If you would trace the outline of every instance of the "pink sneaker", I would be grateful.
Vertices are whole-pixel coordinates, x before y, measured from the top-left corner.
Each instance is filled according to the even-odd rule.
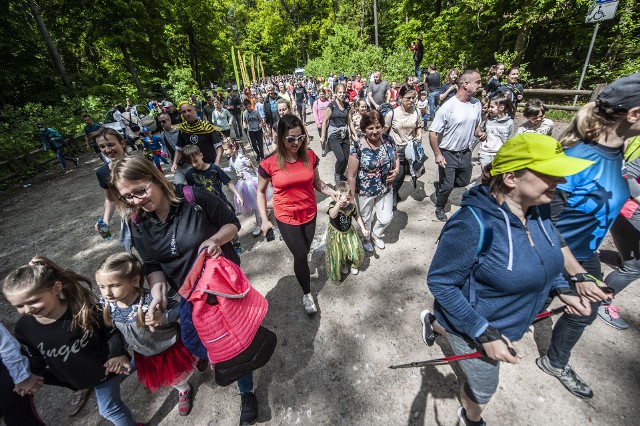
[[[192,406],[192,385],[188,382],[188,390],[184,392],[179,393],[178,410],[180,416],[186,416],[190,413]]]

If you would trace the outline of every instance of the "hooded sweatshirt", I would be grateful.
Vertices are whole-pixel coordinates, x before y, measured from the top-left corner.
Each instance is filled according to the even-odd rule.
[[[435,317],[447,331],[472,338],[479,337],[490,324],[512,341],[520,339],[542,308],[551,290],[561,287],[570,287],[562,276],[563,258],[557,233],[550,219],[550,210],[548,205],[533,206],[526,214],[526,225],[534,245],[531,245],[524,225],[510,210],[505,202],[500,206],[485,185],[473,188],[464,195],[461,209],[450,218],[443,229],[438,247],[432,261],[427,278],[428,286],[435,299]],[[484,230],[493,229],[491,243],[475,273],[475,307],[469,303],[470,285],[469,277],[478,256],[481,228],[469,206],[476,211],[483,210],[486,216]]]

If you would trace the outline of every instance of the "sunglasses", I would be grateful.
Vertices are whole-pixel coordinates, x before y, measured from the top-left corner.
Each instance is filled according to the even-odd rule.
[[[137,190],[129,194],[125,195],[121,195],[118,197],[121,201],[129,203],[132,203],[134,199],[142,199],[148,196],[148,190],[153,181],[150,181],[148,185],[143,189]]]
[[[306,136],[305,134],[301,134],[297,136],[287,136],[285,139],[287,143],[292,144],[297,143],[301,143],[305,140]]]

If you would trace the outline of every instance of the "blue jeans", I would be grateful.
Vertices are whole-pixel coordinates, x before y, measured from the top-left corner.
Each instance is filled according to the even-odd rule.
[[[427,128],[429,116],[428,112],[424,112],[426,113],[422,115],[423,124],[423,128]]]
[[[421,77],[421,73],[420,62],[414,61],[414,65],[416,77],[417,77],[419,81]]]
[[[439,106],[439,91],[435,91],[433,92],[429,92],[428,94],[429,112],[429,120],[432,121],[434,120],[435,114]]]
[[[75,161],[76,159],[65,154],[64,149],[63,147],[59,147],[55,152],[58,160],[64,172],[66,169],[66,162],[65,160],[71,161]]]
[[[312,109],[314,103],[316,99],[316,97],[308,95],[310,96],[308,96],[309,101],[309,105]]]
[[[571,355],[571,351],[578,342],[586,327],[592,323],[595,319],[601,302],[591,302],[591,314],[588,316],[581,316],[565,313],[560,317],[553,330],[551,340],[551,344],[547,354],[551,365],[555,368],[564,368],[568,363]],[[587,272],[597,278],[602,279],[601,265],[597,253],[594,253],[590,259],[580,262]]]
[[[94,387],[100,415],[117,426],[134,426],[137,424],[129,408],[122,402],[120,394],[120,383],[129,376],[122,375],[118,375]]]
[[[253,389],[253,372],[249,372],[237,380],[238,387],[241,394],[244,394],[252,391]]]

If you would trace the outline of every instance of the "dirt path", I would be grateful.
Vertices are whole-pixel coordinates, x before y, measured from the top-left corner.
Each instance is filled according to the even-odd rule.
[[[311,318],[302,311],[301,292],[293,274],[292,259],[283,242],[252,238],[253,217],[242,217],[242,266],[252,284],[269,299],[270,309],[264,324],[278,334],[279,344],[270,363],[255,374],[256,393],[260,403],[260,423],[275,425],[299,424],[304,425],[455,425],[460,369],[447,366],[389,371],[388,365],[438,357],[451,352],[444,342],[427,349],[420,337],[420,312],[433,304],[424,280],[442,224],[434,219],[431,199],[436,170],[430,157],[427,174],[419,179],[416,190],[408,179],[401,191],[402,201],[385,238],[387,248],[368,258],[359,276],[349,276],[340,286],[327,283],[322,249],[312,255],[312,287],[321,311]],[[634,308],[640,304],[638,285],[632,286],[617,301],[631,329],[620,332],[597,320],[587,331],[572,356],[572,366],[593,388],[596,396],[587,402],[572,396],[553,378],[542,373],[533,362],[549,341],[550,320],[539,325],[515,345],[526,357],[518,366],[504,365],[501,374],[501,385],[484,416],[489,425],[533,425],[638,424],[640,393],[640,368],[635,355],[640,352],[640,313]],[[39,252],[89,277],[103,257],[120,250],[116,242],[104,242],[91,230],[102,209],[102,194],[94,174],[98,161],[88,154],[82,158],[82,166],[61,178],[55,169],[33,181],[30,188],[20,186],[1,194],[0,215],[0,278]],[[210,373],[195,376],[196,395],[192,414],[179,420],[175,407],[177,393],[164,390],[152,395],[130,378],[122,386],[123,397],[139,420],[150,424],[237,425],[240,401],[236,387],[222,388],[216,386]],[[98,415],[94,396],[78,416],[69,419],[66,414],[71,391],[48,386],[36,396],[36,405],[48,425],[106,424]],[[316,247],[319,246],[328,222],[325,212],[329,201],[320,197]],[[11,329],[17,318],[15,310],[0,299],[0,320]],[[321,160],[320,173],[325,180],[332,181],[334,157],[330,154]],[[461,191],[454,192],[452,210],[458,209]],[[320,153],[314,125],[308,127],[316,139],[312,149]]]

